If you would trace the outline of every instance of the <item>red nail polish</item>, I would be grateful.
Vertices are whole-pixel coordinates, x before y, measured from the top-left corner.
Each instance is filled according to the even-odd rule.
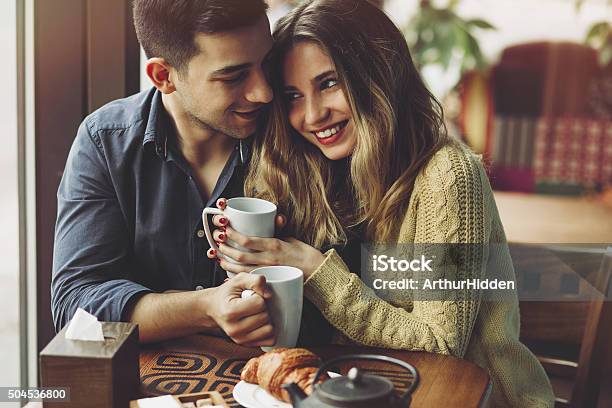
[[[220,207],[225,206],[225,204],[224,200],[219,199],[217,202],[217,206]]]
[[[219,237],[220,240],[223,241],[225,240],[225,234],[220,234]]]
[[[211,249],[210,252],[210,253],[212,256],[216,256],[217,252],[215,249]]]
[[[220,218],[219,222],[224,225],[227,224],[227,219],[223,217],[221,218]]]

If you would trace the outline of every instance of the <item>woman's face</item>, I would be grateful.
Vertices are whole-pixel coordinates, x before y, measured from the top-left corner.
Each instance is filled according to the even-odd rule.
[[[297,42],[288,52],[284,61],[284,94],[291,126],[311,143],[318,147],[329,160],[338,160],[348,157],[353,151],[356,141],[356,132],[353,124],[351,111],[338,80],[333,62],[315,42]]]

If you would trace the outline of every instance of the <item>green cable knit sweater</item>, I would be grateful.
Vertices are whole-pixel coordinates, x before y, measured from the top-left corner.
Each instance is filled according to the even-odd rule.
[[[490,407],[552,407],[554,399],[550,383],[542,367],[534,356],[519,340],[519,312],[516,294],[502,301],[481,301],[466,293],[459,293],[456,300],[432,301],[414,301],[407,299],[398,306],[382,300],[355,275],[350,271],[334,249],[326,252],[326,259],[305,282],[305,296],[318,307],[326,318],[338,331],[335,337],[337,342],[352,342],[369,346],[410,350],[422,350],[464,358],[488,370],[493,383]],[[399,230],[398,243],[494,243],[503,250],[493,251],[485,263],[497,269],[500,279],[514,280],[514,272],[503,229],[490,186],[480,159],[463,146],[451,144],[438,151],[416,179],[407,212]],[[482,259],[463,263],[445,268],[437,278],[480,278]]]

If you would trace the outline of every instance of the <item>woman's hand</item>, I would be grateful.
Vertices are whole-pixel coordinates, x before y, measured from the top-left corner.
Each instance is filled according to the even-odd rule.
[[[224,270],[235,273],[249,272],[256,268],[263,266],[285,265],[296,267],[302,270],[306,279],[322,264],[325,258],[323,254],[315,248],[294,238],[281,239],[273,238],[248,237],[238,232],[230,227],[227,219],[221,216],[215,216],[212,223],[221,228],[213,230],[213,237],[219,246],[219,255],[212,250],[207,251],[210,259],[216,257]],[[229,239],[242,247],[259,252],[246,252],[233,248],[226,244]],[[285,217],[279,214],[276,221],[277,228],[285,225]],[[241,264],[236,264],[219,258],[220,254],[225,255]],[[226,203],[221,198],[217,203],[217,207],[224,208]]]

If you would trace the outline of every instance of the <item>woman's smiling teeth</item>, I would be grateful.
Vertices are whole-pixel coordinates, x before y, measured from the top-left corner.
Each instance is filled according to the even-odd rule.
[[[334,135],[340,131],[345,127],[348,122],[348,120],[337,124],[334,126],[321,131],[313,132],[312,132],[317,138],[322,139],[328,138]]]

